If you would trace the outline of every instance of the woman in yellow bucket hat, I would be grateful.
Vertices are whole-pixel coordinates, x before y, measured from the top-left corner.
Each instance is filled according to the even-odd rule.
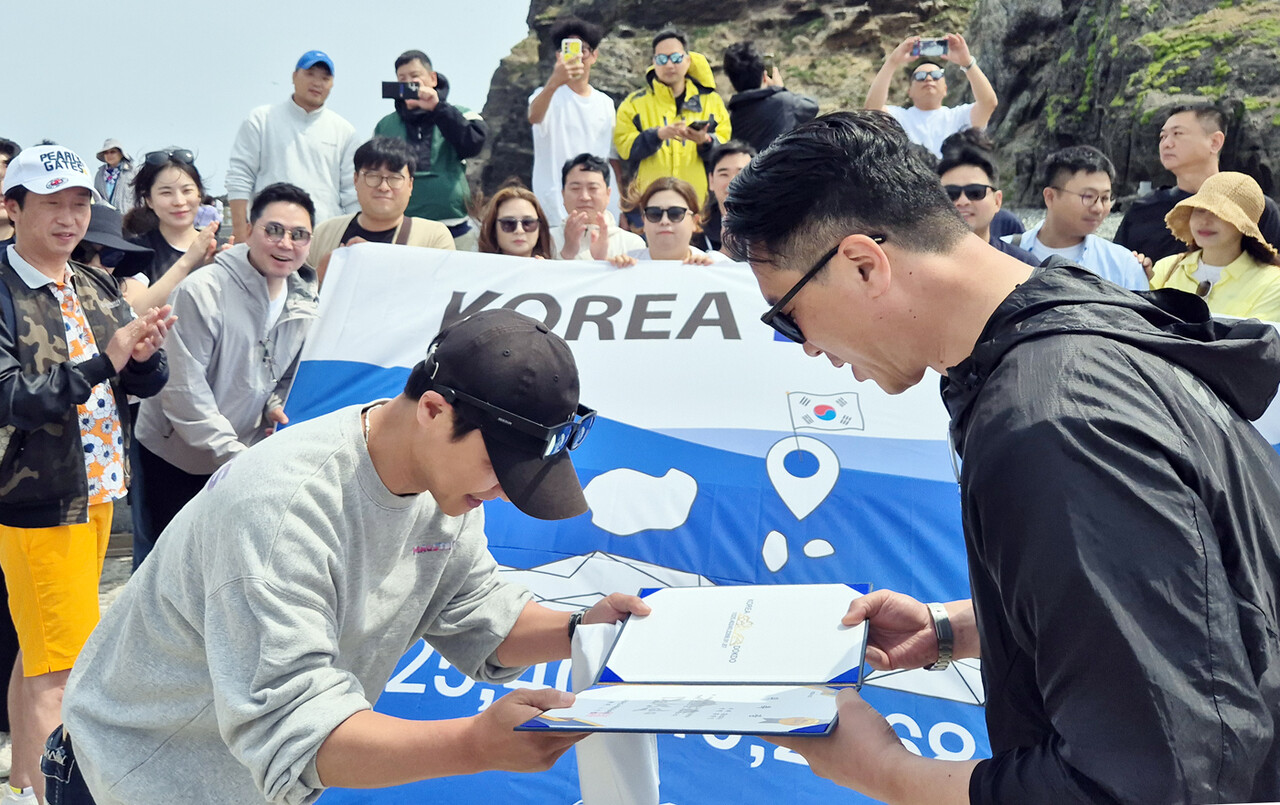
[[[1258,221],[1264,209],[1264,198],[1261,188],[1253,178],[1238,172],[1220,172],[1206,179],[1197,193],[1181,201],[1166,216],[1166,224],[1172,235],[1191,246],[1191,251],[1162,259],[1153,267],[1152,288],[1175,288],[1202,296],[1214,314],[1280,322],[1280,259],[1275,248],[1266,241],[1259,230]]]

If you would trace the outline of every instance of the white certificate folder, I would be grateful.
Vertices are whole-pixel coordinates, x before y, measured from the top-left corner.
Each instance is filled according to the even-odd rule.
[[[721,734],[826,734],[835,724],[835,694],[840,687],[860,687],[867,635],[866,624],[848,628],[839,623],[852,601],[870,590],[867,584],[814,584],[810,585],[755,585],[646,589],[639,593],[653,609],[649,616],[631,616],[620,631],[593,686],[579,694],[573,707],[551,710],[517,728],[527,730],[702,733]]]

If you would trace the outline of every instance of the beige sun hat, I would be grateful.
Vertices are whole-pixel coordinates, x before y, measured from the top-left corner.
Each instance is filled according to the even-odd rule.
[[[1236,172],[1219,172],[1205,180],[1197,193],[1179,202],[1165,217],[1167,227],[1174,236],[1194,249],[1196,245],[1189,221],[1192,209],[1202,209],[1213,214],[1259,243],[1274,256],[1277,250],[1268,243],[1258,227],[1258,222],[1265,209],[1265,200],[1261,188],[1253,178],[1245,174]]]

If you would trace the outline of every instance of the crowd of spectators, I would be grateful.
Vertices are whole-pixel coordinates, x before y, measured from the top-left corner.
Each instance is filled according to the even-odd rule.
[[[479,114],[450,102],[450,83],[422,50],[408,50],[394,59],[393,111],[377,122],[368,140],[327,104],[337,69],[328,54],[311,50],[296,61],[289,98],[250,111],[234,139],[226,180],[229,234],[188,148],[172,145],[135,158],[117,138],[103,142],[95,175],[77,154],[49,142],[26,149],[0,138],[0,172],[6,201],[0,208],[0,358],[11,371],[0,372],[0,530],[96,545],[67,563],[49,562],[55,548],[0,551],[5,576],[56,576],[67,603],[46,607],[27,589],[7,590],[14,622],[0,623],[0,666],[14,665],[21,712],[13,727],[12,789],[1,802],[31,802],[43,789],[36,766],[42,740],[57,723],[52,705],[97,615],[96,591],[112,504],[131,490],[135,568],[144,560],[170,521],[219,468],[287,422],[282,406],[334,252],[357,243],[378,243],[545,259],[605,262],[621,270],[649,260],[732,264],[720,236],[729,184],[774,139],[819,114],[816,100],[788,90],[776,61],[750,41],[733,44],[723,53],[723,72],[735,89],[727,104],[718,92],[712,64],[678,28],[664,29],[651,39],[651,63],[619,104],[591,84],[591,71],[608,47],[603,29],[580,19],[563,19],[551,27],[547,44],[555,56],[545,83],[527,98],[534,159],[528,187],[514,179],[477,207],[465,162],[482,151],[490,132]],[[1228,119],[1212,104],[1175,108],[1162,123],[1159,158],[1177,182],[1131,204],[1112,242],[1095,234],[1115,204],[1115,167],[1100,149],[1083,143],[1043,155],[1038,175],[1046,214],[1027,229],[1003,208],[997,147],[984,131],[998,105],[997,93],[962,36],[951,34],[933,41],[909,36],[891,51],[867,91],[865,107],[892,115],[936,168],[938,184],[974,236],[1032,266],[1058,255],[1128,289],[1177,288],[1200,295],[1216,314],[1280,320],[1280,211],[1250,176],[1218,170]],[[56,356],[28,346],[23,334],[65,324],[67,339]],[[945,107],[949,68],[967,79],[974,102]],[[888,104],[894,82],[905,70],[909,107]]]

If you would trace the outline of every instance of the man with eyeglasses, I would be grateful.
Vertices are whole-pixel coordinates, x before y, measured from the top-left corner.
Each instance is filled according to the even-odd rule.
[[[1109,158],[1093,146],[1072,146],[1052,153],[1042,162],[1043,196],[1046,208],[1046,218],[1020,235],[1006,236],[1005,240],[1029,252],[1040,261],[1056,255],[1076,263],[1117,284],[1133,290],[1148,290],[1149,282],[1142,265],[1130,250],[1093,234],[1109,214],[1113,200],[1112,192],[1115,170]]]
[[[415,161],[415,181],[407,211],[411,216],[440,222],[447,226],[459,251],[475,251],[478,241],[478,229],[472,225],[467,208],[472,196],[466,175],[466,159],[477,156],[484,146],[489,131],[480,114],[449,102],[450,83],[443,73],[436,72],[427,54],[419,50],[410,50],[402,53],[394,62],[396,78],[412,95],[394,100],[395,110],[375,124],[374,135],[401,139],[409,145]]]
[[[561,198],[560,171],[565,162],[582,153],[590,153],[607,161],[613,152],[612,139],[616,114],[614,103],[610,97],[590,84],[591,70],[599,58],[599,45],[605,34],[598,25],[572,17],[556,21],[551,28],[547,40],[552,49],[554,64],[546,83],[531,94],[528,103],[528,119],[532,129],[534,155],[530,188],[538,198],[551,227],[559,227],[569,214]],[[612,196],[607,210],[616,218],[620,215],[618,197]],[[611,169],[613,187],[619,186],[618,177]],[[572,50],[566,53],[564,42],[568,40]],[[573,48],[579,55],[570,55]]]
[[[512,731],[516,725],[573,697],[554,689],[517,689],[472,717],[417,722],[376,713],[372,708],[404,652],[423,637],[459,671],[486,683],[510,682],[532,664],[568,658],[576,625],[609,622],[650,610],[637,596],[614,593],[573,614],[535,604],[526,588],[502,580],[484,536],[484,504],[502,498],[537,520],[559,520],[583,514],[588,508],[569,454],[587,435],[595,413],[580,403],[578,372],[567,344],[540,322],[509,310],[489,310],[455,322],[438,334],[396,398],[352,406],[287,429],[229,463],[174,521],[162,545],[112,606],[74,673],[64,707],[66,732],[53,750],[82,793],[67,805],[210,801],[248,803],[313,801],[326,787],[375,788],[487,770],[536,771],[548,768],[579,738]]]
[[[302,187],[312,200],[320,220],[355,211],[357,202],[350,165],[359,142],[354,126],[325,105],[333,86],[335,69],[332,59],[322,51],[314,50],[302,54],[292,75],[293,94],[281,103],[254,108],[238,131],[231,152],[225,182],[236,243],[244,243],[249,236],[250,224],[247,217],[250,201],[271,184],[286,182]]]
[[[770,739],[802,754],[815,773],[886,803],[1240,802],[1280,800],[1280,457],[1253,427],[1280,387],[1280,333],[1258,322],[1215,323],[1203,302],[1192,295],[1130,292],[1056,256],[1036,270],[993,249],[969,231],[899,126],[881,112],[829,114],[782,137],[735,179],[727,201],[726,236],[748,258],[769,309],[763,319],[804,349],[895,395],[922,381],[929,370],[942,375],[942,399],[950,414],[972,599],[930,604],[884,589],[853,602],[842,624],[869,622],[868,662],[876,669],[943,669],[954,659],[982,658],[991,758],[965,761],[928,759],[905,749],[891,725],[851,690],[839,694],[839,725],[826,737]]]
[[[689,51],[687,34],[677,29],[664,29],[652,39],[653,59],[645,74],[646,87],[630,94],[619,106],[614,129],[614,144],[618,154],[630,164],[638,191],[643,192],[655,178],[668,177],[683,179],[693,186],[697,194],[699,207],[705,202],[707,187],[705,160],[714,146],[727,142],[732,136],[730,116],[722,98],[715,90],[715,77],[704,54]]]
[[[144,401],[139,412],[134,534],[135,565],[141,565],[177,512],[201,489],[215,471],[270,434],[277,425],[287,423],[283,408],[303,342],[316,315],[317,295],[315,273],[307,264],[315,209],[305,190],[282,182],[265,188],[254,200],[250,213],[251,228],[247,240],[217,254],[212,265],[190,274],[170,296],[178,320],[170,344],[171,383],[157,396]]]
[[[927,148],[937,156],[942,157],[941,144],[951,135],[968,127],[985,128],[999,103],[996,92],[971,53],[965,39],[957,34],[947,34],[942,40],[923,40],[918,36],[907,37],[890,53],[870,85],[864,105],[866,109],[888,112],[903,126],[911,140]],[[953,107],[943,106],[947,90],[945,72],[940,63],[925,60],[909,70],[910,82],[907,94],[913,105],[906,108],[888,104],[888,95],[894,75],[915,58],[931,55],[931,48],[938,49],[941,62],[954,62],[968,80],[974,96],[974,102]]]
[[[322,282],[332,252],[339,247],[364,242],[383,243],[454,250],[455,243],[447,227],[437,221],[405,216],[414,185],[415,160],[405,140],[386,137],[375,137],[357,148],[354,158],[356,188],[360,211],[324,221],[316,226],[308,262],[317,268],[318,279]]]
[[[0,802],[36,804],[43,791],[38,762],[43,741],[58,722],[63,689],[72,666],[99,617],[98,584],[110,534],[114,504],[130,488],[128,450],[133,429],[127,398],[156,395],[169,376],[162,347],[174,321],[167,305],[135,317],[110,274],[71,259],[88,228],[95,195],[92,175],[79,155],[58,145],[25,149],[6,167],[4,204],[16,230],[16,243],[0,249],[0,566],[8,586],[7,602],[21,647],[17,662],[8,668],[12,731],[12,771]]]
[[[954,142],[954,138],[949,138],[949,148],[945,148],[943,159],[938,163],[937,170],[944,189],[970,230],[995,248],[1032,266],[1038,266],[1041,261],[1025,250],[1004,241],[992,234],[992,222],[1002,206],[1002,192],[996,187],[997,171],[991,153],[975,144],[966,142]]]

